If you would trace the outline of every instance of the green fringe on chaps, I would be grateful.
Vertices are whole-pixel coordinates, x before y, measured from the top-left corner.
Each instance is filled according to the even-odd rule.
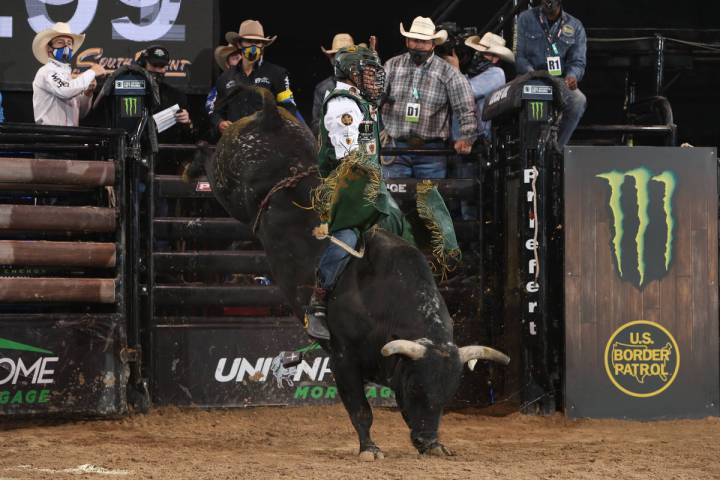
[[[368,156],[356,149],[345,158],[335,170],[331,172],[313,192],[313,206],[320,216],[322,222],[328,224],[328,231],[331,235],[339,230],[351,228],[361,235],[373,227],[382,228],[400,236],[411,244],[421,248],[428,247],[436,260],[431,264],[435,272],[440,265],[442,277],[452,268],[450,264],[459,261],[460,253],[450,215],[440,194],[435,186],[427,180],[417,184],[417,209],[424,228],[428,230],[431,241],[430,245],[417,245],[411,226],[388,191],[382,176],[379,165]]]

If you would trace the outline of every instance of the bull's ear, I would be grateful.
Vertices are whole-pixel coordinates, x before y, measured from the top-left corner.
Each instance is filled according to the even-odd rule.
[[[507,365],[510,361],[510,357],[501,352],[488,347],[474,345],[460,348],[458,351],[461,363],[468,363],[468,367],[473,370],[478,360],[488,360]]]
[[[413,360],[417,360],[422,358],[425,356],[427,349],[425,346],[413,341],[405,340],[394,340],[382,346],[381,354],[386,357],[396,354],[404,355]]]

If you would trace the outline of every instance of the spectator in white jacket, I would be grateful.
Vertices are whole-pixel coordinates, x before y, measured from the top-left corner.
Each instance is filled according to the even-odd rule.
[[[32,46],[34,57],[44,65],[38,71],[33,82],[33,100],[34,116],[36,124],[63,126],[78,126],[80,121],[90,110],[94,89],[96,85],[95,79],[108,74],[102,66],[95,64],[87,71],[74,78],[70,64],[74,52],[78,51],[85,39],[85,35],[72,33],[69,24],[59,22],[49,29],[39,32],[34,38]]]

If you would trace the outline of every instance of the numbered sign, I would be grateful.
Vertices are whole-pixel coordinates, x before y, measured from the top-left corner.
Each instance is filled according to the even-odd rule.
[[[561,60],[559,56],[554,56],[552,57],[547,57],[547,61],[548,71],[550,75],[557,76],[562,76],[562,69]]]
[[[420,115],[420,103],[407,103],[406,110],[405,121],[412,123],[418,123]]]

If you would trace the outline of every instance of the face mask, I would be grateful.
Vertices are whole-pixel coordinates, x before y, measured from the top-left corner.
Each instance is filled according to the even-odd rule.
[[[412,60],[417,66],[421,65],[430,58],[433,52],[432,50],[428,51],[423,51],[412,49],[408,49]]]
[[[259,60],[262,55],[262,47],[254,45],[246,47],[242,47],[241,50],[242,56],[249,61],[252,62]]]
[[[58,61],[64,63],[69,63],[73,56],[73,52],[71,47],[65,47],[61,48],[57,48],[53,50],[53,58]]]
[[[556,11],[557,8],[561,7],[561,1],[559,0],[543,0],[542,5],[542,11],[544,14],[549,15]]]
[[[165,74],[157,72],[150,72],[153,78],[157,84],[159,84],[163,83],[165,78]]]
[[[489,68],[494,65],[492,61],[485,59],[484,59],[480,61],[475,65],[474,66],[474,72],[476,75],[484,72]]]

